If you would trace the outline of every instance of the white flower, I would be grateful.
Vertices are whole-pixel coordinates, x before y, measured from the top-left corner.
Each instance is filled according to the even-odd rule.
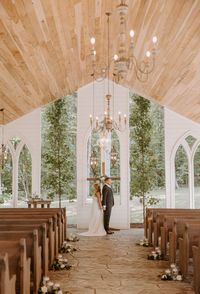
[[[50,280],[49,277],[45,276],[43,278],[43,282],[46,282]]]
[[[54,286],[56,288],[60,288],[60,284],[59,283],[55,283]]]
[[[68,261],[68,259],[63,259],[63,262],[67,263]]]
[[[53,282],[49,281],[47,284],[48,287],[51,287],[55,284]]]
[[[42,293],[47,293],[48,290],[46,286],[42,286],[41,289]]]
[[[60,268],[61,266],[61,269],[65,268],[65,265],[63,264],[61,264]]]
[[[176,267],[176,265],[174,264],[172,264],[170,265],[171,269],[177,268]]]
[[[181,281],[182,279],[182,275],[177,275],[176,279],[177,281]]]
[[[166,270],[165,271],[166,274],[170,274],[170,270],[168,269]]]
[[[60,253],[57,258],[60,259],[62,258],[62,255]]]
[[[60,290],[56,293],[59,294],[63,294],[62,290]]]

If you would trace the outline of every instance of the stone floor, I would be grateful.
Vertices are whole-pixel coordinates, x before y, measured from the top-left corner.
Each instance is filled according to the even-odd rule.
[[[185,282],[161,281],[159,276],[168,266],[168,262],[164,261],[157,261],[147,260],[147,254],[151,252],[151,248],[147,248],[136,245],[136,241],[142,238],[143,234],[143,229],[130,229],[130,230],[115,232],[115,234],[103,237],[80,237],[80,241],[72,244],[80,249],[74,253],[74,257],[67,255],[67,257],[73,265],[72,269],[68,271],[50,272],[50,277],[53,282],[60,282],[63,293],[86,294],[171,294],[193,294],[191,285]]]

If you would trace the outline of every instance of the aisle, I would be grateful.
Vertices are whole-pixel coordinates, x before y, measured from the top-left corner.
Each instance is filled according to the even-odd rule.
[[[81,294],[167,294],[171,293],[176,294],[193,294],[190,284],[183,282],[161,281],[158,276],[162,271],[168,267],[168,263],[164,261],[155,261],[147,260],[147,255],[150,249],[134,245],[143,235],[143,229],[131,229],[131,230],[116,232],[114,235],[102,237],[81,237],[80,242],[74,243],[80,250],[74,254],[77,259],[69,258],[75,266],[69,271],[64,271],[51,273],[50,277],[61,284],[63,292],[70,291],[66,293]]]

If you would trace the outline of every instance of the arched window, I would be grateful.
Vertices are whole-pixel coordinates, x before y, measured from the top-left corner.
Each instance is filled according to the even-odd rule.
[[[99,134],[94,130],[92,130],[91,134],[88,140],[87,147],[87,152],[88,172],[88,178],[99,178],[101,175],[101,152],[99,142]],[[93,180],[89,180],[88,183],[88,197],[91,197],[92,195],[92,187],[94,183],[94,181]]]
[[[200,208],[200,145],[199,145],[195,153],[194,158],[194,202],[195,208]]]
[[[19,178],[18,185],[18,204],[19,206],[23,206],[27,204],[24,203],[24,199],[25,200],[32,195],[32,164],[31,155],[26,145],[24,145],[22,149],[19,157],[18,172],[18,180]]]
[[[183,146],[181,145],[180,145],[176,153],[175,162],[175,207],[178,208],[188,208],[190,207],[189,194],[189,180],[188,173],[189,175],[188,160],[187,155],[185,150]]]
[[[4,162],[0,175],[0,207],[12,207],[12,157],[9,148],[7,148],[6,154],[4,158]]]

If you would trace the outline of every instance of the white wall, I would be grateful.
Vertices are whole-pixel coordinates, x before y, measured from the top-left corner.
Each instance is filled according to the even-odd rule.
[[[166,203],[167,207],[175,207],[175,166],[174,161],[177,149],[182,144],[186,152],[188,157],[189,167],[189,175],[190,197],[190,207],[193,208],[194,206],[194,189],[193,158],[197,147],[200,143],[200,125],[172,111],[165,109],[165,160],[166,182]],[[191,135],[197,139],[191,150],[185,141],[185,138],[190,135]]]
[[[87,199],[87,142],[91,130],[90,127],[89,115],[93,113],[93,82],[83,87],[78,90],[78,102],[77,125],[78,132],[77,135],[77,193],[78,211],[77,220],[78,228],[87,228],[90,217],[91,203]],[[130,226],[129,213],[129,138],[128,125],[127,128],[124,132],[118,132],[120,144],[120,155],[121,197],[121,203],[116,203],[113,209],[110,224],[111,227],[120,228],[127,228]],[[117,117],[119,111],[128,115],[129,107],[129,90],[116,84],[114,90],[114,112]],[[107,80],[100,82],[95,82],[94,88],[95,90],[94,117],[98,116],[101,120],[100,116],[104,114],[104,98],[107,93]],[[113,84],[111,81],[111,93],[113,97]],[[115,119],[117,118],[112,115]]]
[[[20,152],[24,144],[26,144],[30,152],[32,160],[32,192],[40,195],[40,187],[41,165],[41,109],[39,108],[8,124],[4,128],[4,143],[10,145],[8,141],[14,137],[18,137],[23,141],[19,145],[16,151],[12,150],[12,145],[11,147],[11,151],[13,159],[13,205],[17,207],[18,191],[18,163]]]

